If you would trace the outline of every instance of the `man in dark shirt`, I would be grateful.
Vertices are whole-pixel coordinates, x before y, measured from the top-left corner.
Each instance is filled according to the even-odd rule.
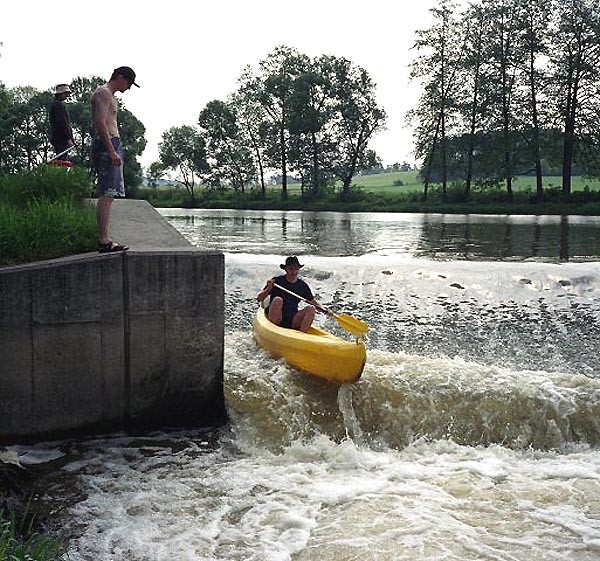
[[[270,302],[266,312],[269,320],[281,327],[290,328],[306,332],[312,324],[317,308],[327,312],[327,308],[317,303],[308,284],[302,280],[298,278],[299,271],[303,266],[295,255],[286,258],[285,263],[279,266],[286,274],[269,279],[265,287],[257,296],[257,300],[261,302],[270,295]],[[280,289],[274,285],[278,285],[291,291],[310,302],[310,305],[298,310],[299,299]]]
[[[57,156],[69,148],[74,145],[72,129],[69,115],[64,102],[70,95],[71,91],[67,84],[58,84],[55,90],[55,98],[50,108],[49,114],[50,130],[50,141]]]

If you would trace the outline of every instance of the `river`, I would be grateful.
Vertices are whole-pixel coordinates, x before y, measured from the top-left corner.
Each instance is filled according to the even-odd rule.
[[[49,480],[45,498],[55,505],[55,525],[70,542],[70,560],[187,561],[213,560],[308,561],[393,560],[598,561],[600,551],[600,218],[516,217],[186,210],[161,211],[196,246],[226,253],[225,396],[231,422],[221,430],[109,436],[82,441],[41,445],[30,451],[31,456],[58,453],[60,466]],[[367,366],[359,383],[340,387],[311,377],[269,357],[252,342],[251,323],[257,293],[287,255],[297,254],[305,265],[301,272],[323,304],[370,323]],[[335,322],[319,316],[319,324],[335,332]]]

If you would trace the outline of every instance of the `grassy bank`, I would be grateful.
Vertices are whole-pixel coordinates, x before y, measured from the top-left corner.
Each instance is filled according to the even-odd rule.
[[[56,561],[63,553],[58,543],[52,538],[36,531],[33,522],[33,518],[26,516],[18,517],[13,513],[0,510],[0,559],[14,561]]]
[[[96,223],[94,210],[83,201],[91,194],[91,181],[86,171],[74,168],[68,171],[63,168],[42,166],[31,172],[14,175],[7,175],[0,177],[0,265],[8,265],[52,258],[95,250]]]
[[[0,560],[15,561],[55,561],[61,558],[63,549],[56,540],[47,534],[39,519],[32,510],[34,491],[32,485],[32,473],[21,465],[15,465],[12,459],[7,459],[0,448]]]
[[[338,189],[314,201],[303,197],[298,183],[288,186],[288,200],[282,201],[280,186],[269,186],[264,198],[259,190],[249,190],[243,195],[230,190],[212,191],[201,188],[196,190],[196,198],[193,202],[183,189],[139,189],[139,196],[157,207],[215,208],[270,210],[338,211],[345,212],[398,212],[476,214],[567,214],[600,215],[600,182],[574,176],[571,201],[566,204],[562,199],[559,177],[546,177],[544,202],[537,202],[534,177],[521,177],[514,179],[514,202],[507,202],[506,192],[502,189],[489,188],[484,190],[474,190],[470,198],[466,200],[460,187],[449,187],[446,200],[443,200],[440,186],[432,185],[427,201],[422,201],[422,184],[418,181],[416,172],[397,172],[357,177],[348,197],[342,198]]]

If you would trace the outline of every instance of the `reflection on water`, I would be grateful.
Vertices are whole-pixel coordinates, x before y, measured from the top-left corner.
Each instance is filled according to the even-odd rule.
[[[307,254],[327,256],[390,255],[403,255],[439,260],[485,260],[502,261],[525,260],[558,262],[575,261],[594,261],[600,259],[600,217],[560,216],[447,215],[437,214],[346,213],[322,212],[161,209],[161,213],[179,230],[198,247],[232,253],[273,254]]]

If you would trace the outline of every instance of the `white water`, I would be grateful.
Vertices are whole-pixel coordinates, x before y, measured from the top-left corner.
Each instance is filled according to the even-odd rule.
[[[257,350],[248,332],[231,332],[227,338],[226,398],[233,423],[215,448],[204,433],[111,438],[79,444],[80,459],[63,468],[87,496],[70,509],[66,532],[80,535],[71,543],[71,560],[135,560],[374,560],[598,560],[600,553],[600,451],[569,431],[586,418],[597,428],[600,381],[548,372],[518,372],[497,366],[487,367],[457,359],[430,358],[373,350],[362,380],[351,387],[338,388],[298,372]],[[476,444],[504,438],[505,443]]]
[[[600,337],[600,264],[592,263],[432,262],[400,255],[382,255],[382,247],[373,255],[334,257],[304,255],[303,273],[324,303],[366,319],[372,327],[367,365],[359,383],[341,388],[300,373],[256,348],[249,330],[256,292],[276,270],[282,256],[238,253],[226,254],[227,331],[225,361],[225,393],[231,424],[221,431],[166,433],[138,437],[124,436],[36,447],[36,456],[59,447],[65,454],[64,466],[48,487],[47,496],[62,506],[55,515],[63,535],[70,538],[69,558],[75,561],[117,560],[142,561],[290,560],[295,561],[407,560],[480,561],[597,561],[600,557],[600,370],[596,356]]]
[[[600,384],[569,383],[561,375],[538,372],[524,385],[519,374],[498,368],[487,369],[455,360],[431,360],[381,351],[373,353],[363,380],[353,387],[339,390],[328,384],[315,381],[257,352],[247,332],[227,336],[227,400],[232,418],[232,432],[222,436],[216,451],[202,435],[174,434],[133,439],[124,437],[88,442],[82,447],[80,460],[69,463],[64,470],[76,475],[87,496],[70,510],[70,530],[81,534],[71,545],[71,560],[135,560],[389,560],[597,560],[600,553],[600,452],[584,443],[565,443],[551,421],[542,430],[523,413],[519,433],[525,441],[538,429],[540,440],[550,439],[558,448],[550,451],[527,447],[461,445],[447,438],[413,437],[409,444],[397,447],[397,432],[434,425],[439,414],[457,418],[470,408],[472,425],[486,432],[502,403],[532,399],[561,419],[598,398]],[[463,387],[469,396],[494,394],[498,398],[459,404],[448,397]],[[405,395],[403,404],[396,400],[405,384],[420,397]]]

